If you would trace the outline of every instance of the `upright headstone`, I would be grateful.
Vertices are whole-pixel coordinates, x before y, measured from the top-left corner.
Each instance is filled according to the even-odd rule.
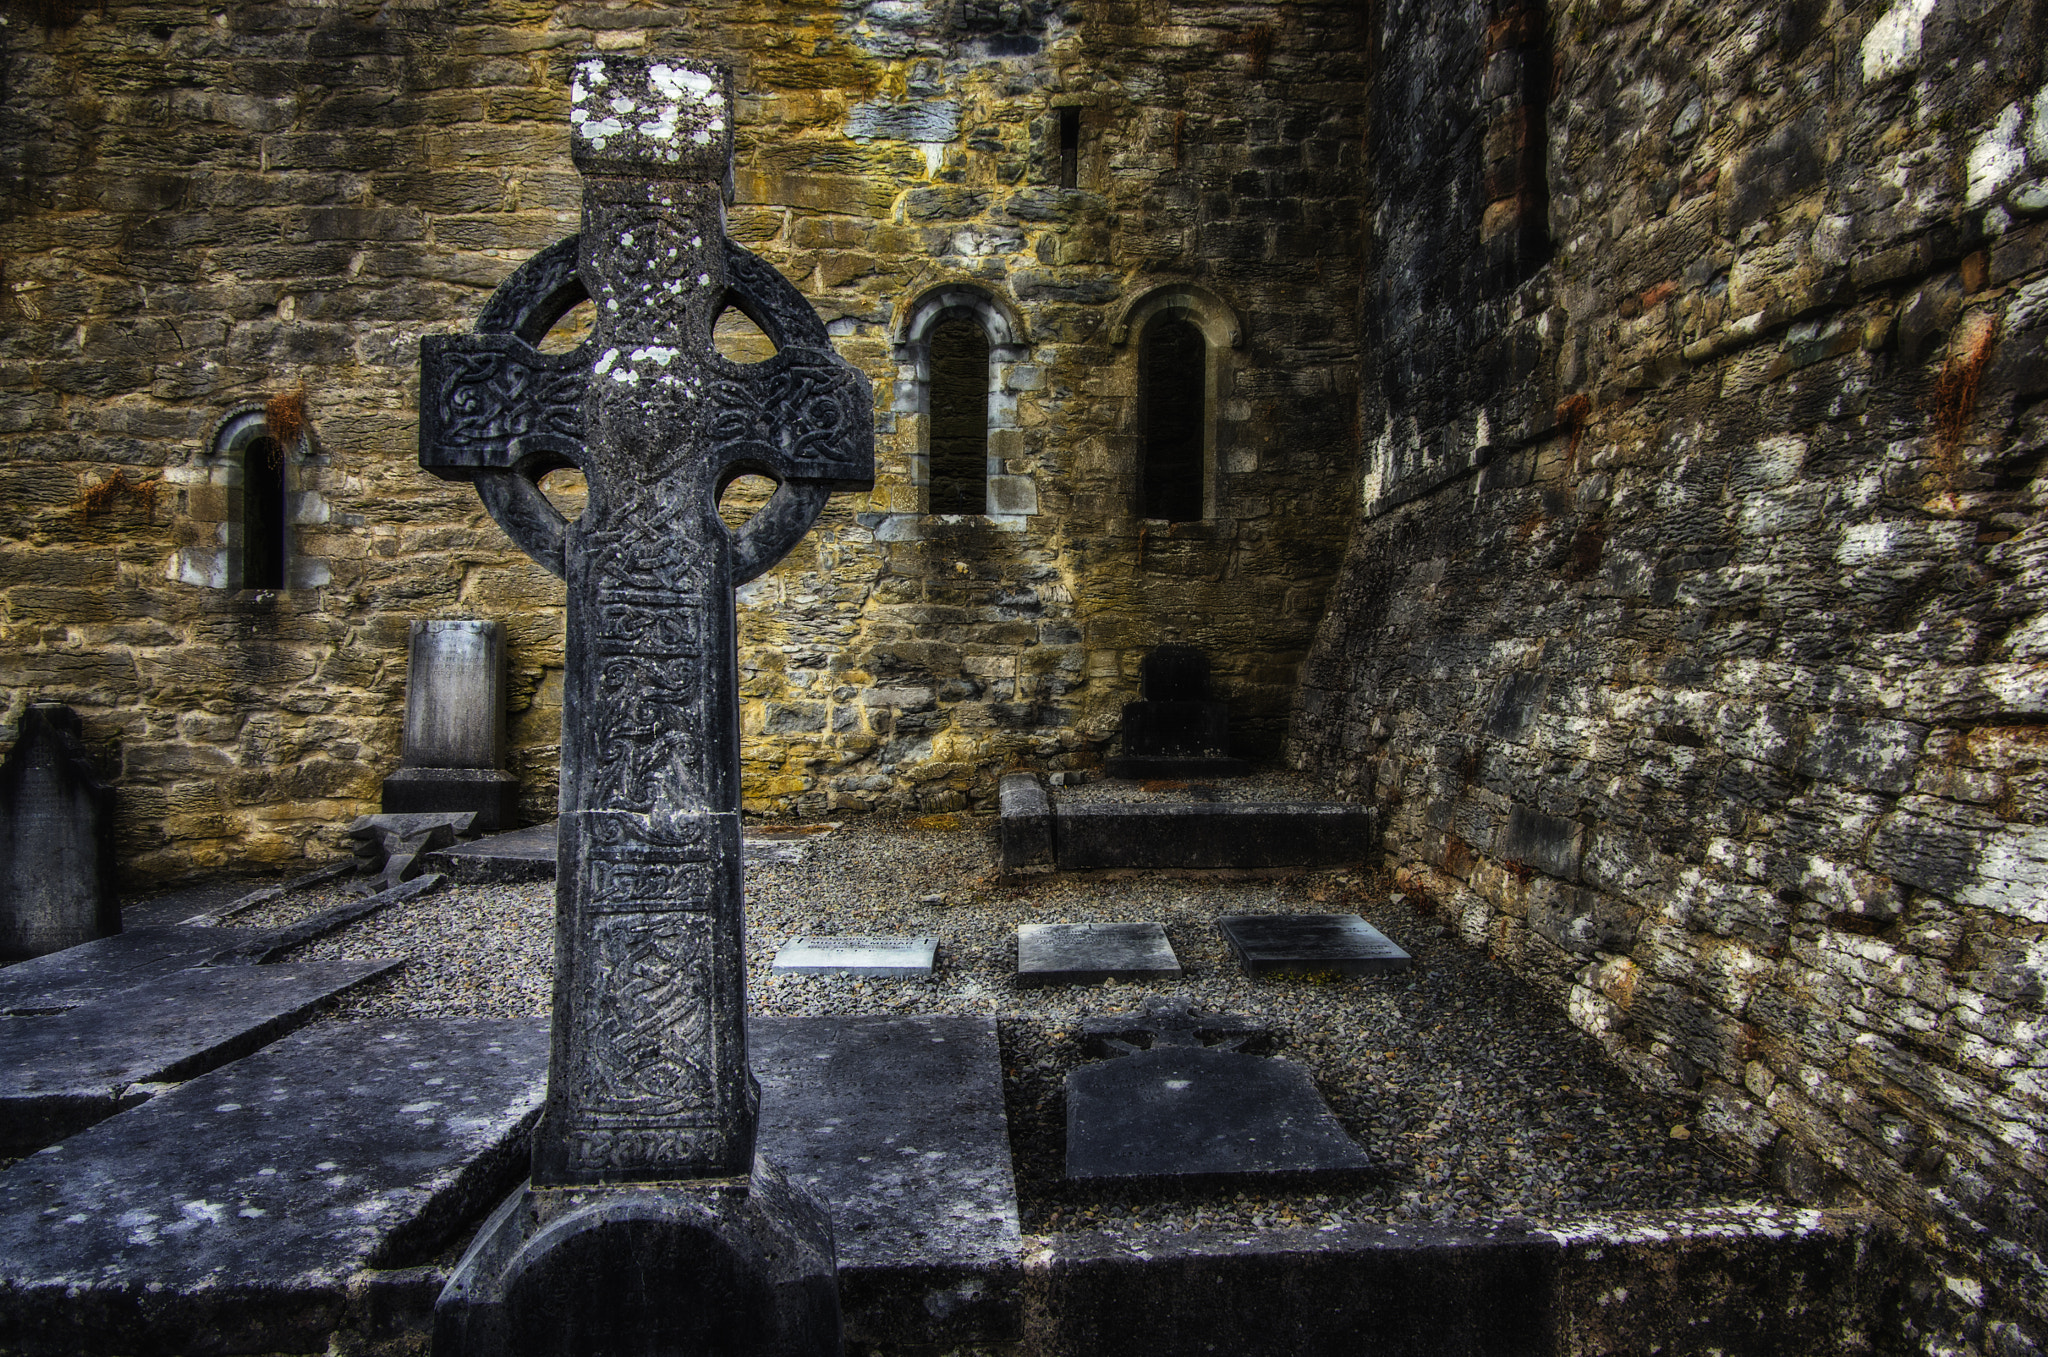
[[[1125,704],[1122,715],[1120,753],[1108,762],[1107,770],[1112,777],[1149,778],[1240,775],[1250,771],[1248,762],[1231,756],[1227,704],[1209,695],[1209,660],[1197,647],[1167,644],[1149,651],[1140,665],[1140,700]]]
[[[402,764],[382,785],[382,810],[387,813],[474,812],[476,830],[488,833],[509,826],[515,813],[519,780],[504,770],[505,658],[503,628],[495,621],[460,619],[415,619],[411,624]]]
[[[725,237],[723,186],[730,182],[733,100],[730,72],[707,62],[605,55],[578,60],[572,73],[572,154],[585,180],[582,234],[531,259],[497,292],[473,334],[422,343],[421,465],[440,476],[471,480],[500,527],[568,584],[554,1007],[548,1100],[535,1138],[531,1184],[487,1222],[437,1307],[437,1352],[838,1352],[838,1310],[829,1221],[754,1154],[758,1092],[747,1063],[734,586],[765,571],[804,535],[833,491],[873,485],[872,393],[866,378],[834,353],[819,316],[774,269]],[[774,358],[741,367],[715,353],[712,326],[728,305],[747,313],[777,346]],[[772,500],[736,533],[722,525],[715,501],[728,481],[750,471],[778,481]],[[572,525],[538,491],[537,478],[560,466],[580,467],[591,485],[587,509]],[[595,304],[592,336],[575,353],[545,356],[533,344],[585,296]]]
[[[114,883],[113,790],[98,778],[81,745],[82,724],[76,713],[63,704],[36,702],[25,709],[15,745],[0,768],[0,965],[27,959],[121,932],[120,911]]]

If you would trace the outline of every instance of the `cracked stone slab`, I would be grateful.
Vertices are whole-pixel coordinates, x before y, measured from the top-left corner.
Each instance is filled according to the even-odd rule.
[[[167,924],[126,929],[121,933],[0,969],[0,1016],[54,1014],[203,963],[225,949],[263,938],[263,930]]]
[[[754,1018],[748,1027],[752,1066],[762,1088],[758,1151],[824,1204],[833,1222],[848,1339],[948,1344],[1016,1338],[1015,1286],[1002,1283],[1020,1270],[1021,1243],[995,1021],[987,1016]]]
[[[1021,986],[1099,983],[1106,980],[1176,979],[1184,972],[1162,926],[1154,921],[1074,924],[1027,924],[1017,927],[1017,983]]]
[[[148,1096],[134,1086],[187,1080],[257,1049],[302,1025],[338,996],[403,964],[393,961],[335,961],[243,967],[198,967],[176,971],[51,1016],[0,1018],[0,1152],[24,1153],[76,1133]]]
[[[323,1351],[350,1297],[349,1281],[368,1268],[402,1268],[432,1256],[524,1177],[530,1131],[545,1093],[548,1033],[544,1023],[487,1019],[414,1019],[328,1026],[293,1035],[0,1172],[0,1349],[25,1352],[152,1351]],[[224,972],[241,978],[282,967]]]

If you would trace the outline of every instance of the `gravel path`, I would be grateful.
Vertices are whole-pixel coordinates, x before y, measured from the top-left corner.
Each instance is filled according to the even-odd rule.
[[[1012,1138],[1025,1231],[1138,1226],[1237,1228],[1356,1221],[1451,1221],[1519,1216],[1541,1224],[1603,1211],[1782,1201],[1763,1183],[1738,1178],[1688,1139],[1684,1108],[1638,1091],[1547,1000],[1388,892],[1386,879],[1353,871],[1316,871],[1238,880],[1211,874],[1090,873],[1007,879],[998,874],[992,818],[963,815],[851,820],[834,832],[779,842],[749,865],[750,992],[756,1012],[788,1015],[985,1013],[999,1017]],[[1083,1017],[1134,1010],[1152,993],[1185,995],[1201,1008],[1258,1017],[1276,1029],[1278,1053],[1307,1065],[1336,1114],[1386,1170],[1373,1186],[1339,1193],[1207,1194],[1165,1200],[1138,1191],[1072,1188],[1062,1181],[1064,1074],[1085,1058],[1076,1028]],[[327,1022],[408,1014],[545,1016],[550,998],[552,885],[449,887],[306,946],[292,958],[407,956],[411,963],[393,980],[344,1002]],[[1350,980],[1248,979],[1230,962],[1215,916],[1285,910],[1359,912],[1416,957],[1407,975]],[[1152,920],[1163,924],[1188,974],[1182,981],[1038,989],[1012,987],[1018,923]],[[797,933],[934,933],[943,940],[933,982],[779,977],[768,972],[775,948]],[[341,898],[322,890],[233,922],[279,924]]]

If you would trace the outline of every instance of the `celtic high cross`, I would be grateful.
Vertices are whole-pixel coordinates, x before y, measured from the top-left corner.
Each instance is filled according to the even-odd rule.
[[[730,180],[733,98],[729,72],[708,63],[605,55],[577,62],[572,93],[573,159],[585,182],[581,234],[535,256],[496,292],[473,334],[422,341],[421,465],[441,477],[472,481],[493,517],[522,548],[568,584],[553,1035],[547,1103],[534,1145],[533,1187],[746,1176],[752,1164],[757,1095],[746,1057],[737,680],[733,588],[773,566],[809,529],[832,491],[870,488],[873,478],[873,404],[868,379],[834,352],[817,313],[774,269],[726,238],[723,195]],[[741,366],[715,352],[712,327],[728,305],[739,308],[776,344],[773,359]],[[717,514],[719,493],[744,472],[779,483],[767,505],[736,533]],[[588,507],[570,524],[537,488],[541,476],[568,465],[588,476]],[[576,352],[548,356],[534,346],[586,296],[596,308],[591,336]]]

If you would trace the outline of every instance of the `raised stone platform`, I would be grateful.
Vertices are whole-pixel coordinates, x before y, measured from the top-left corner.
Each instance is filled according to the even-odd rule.
[[[1035,774],[1009,774],[1000,781],[1002,861],[1007,870],[1054,867],[1064,870],[1125,869],[1245,869],[1337,865],[1367,861],[1378,852],[1377,825],[1372,810],[1343,803],[1293,800],[1192,803],[1096,802],[1069,805],[1058,800]]]

